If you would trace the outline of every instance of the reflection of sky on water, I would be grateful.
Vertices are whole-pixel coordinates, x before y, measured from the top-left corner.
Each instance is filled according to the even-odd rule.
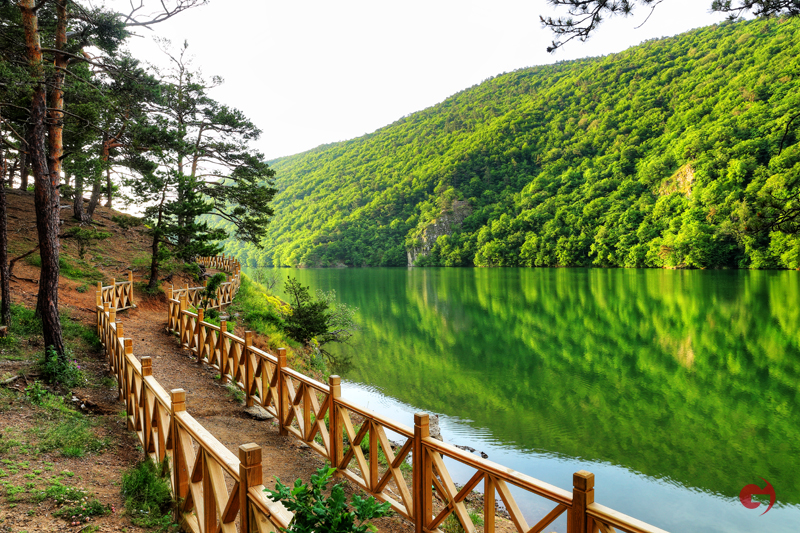
[[[596,481],[595,496],[598,503],[637,518],[647,515],[651,524],[667,529],[673,533],[689,532],[718,533],[744,532],[753,533],[796,533],[800,528],[800,509],[796,506],[780,507],[780,494],[777,503],[766,515],[761,516],[762,508],[748,510],[736,499],[724,498],[698,490],[686,488],[665,480],[658,480],[632,472],[619,466],[559,457],[553,454],[519,450],[496,440],[488,429],[471,426],[470,421],[439,414],[442,436],[446,443],[469,446],[487,453],[489,460],[570,491],[573,472],[583,469],[594,473]],[[413,415],[420,410],[383,394],[378,388],[343,380],[342,385],[342,396],[370,410],[413,428]],[[530,526],[555,507],[549,501],[512,486],[512,491]],[[448,458],[446,464],[455,482],[463,484],[475,471]],[[566,513],[545,531],[566,532]],[[387,430],[389,440],[402,441],[399,436]]]

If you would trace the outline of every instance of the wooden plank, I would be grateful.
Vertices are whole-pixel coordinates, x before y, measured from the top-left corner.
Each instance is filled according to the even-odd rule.
[[[505,481],[501,479],[495,479],[496,488],[501,498],[512,521],[520,533],[525,533],[530,529],[523,515],[511,493]]]
[[[597,503],[592,503],[587,505],[587,514],[601,522],[626,532],[631,533],[667,533],[666,531],[624,514],[613,510]]]
[[[572,494],[567,491],[493,462],[479,457],[436,439],[425,438],[425,446],[455,460],[492,475],[499,480],[504,480],[543,497],[568,506],[572,505]]]
[[[495,484],[494,479],[487,474],[484,479],[484,533],[495,533],[495,515],[496,511],[495,506]]]
[[[568,509],[566,506],[560,504],[555,508],[526,533],[540,533],[564,512]]]

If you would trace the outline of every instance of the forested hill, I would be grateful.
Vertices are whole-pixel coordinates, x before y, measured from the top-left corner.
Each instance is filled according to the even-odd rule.
[[[525,69],[495,77],[366,136],[273,161],[280,191],[274,203],[276,213],[262,251],[232,240],[225,248],[244,262],[288,266],[401,266],[411,257],[417,265],[699,267],[800,267],[800,240],[780,231],[755,237],[740,231],[748,213],[768,191],[778,195],[800,176],[800,119],[791,127],[779,153],[787,123],[800,109],[800,20],[773,19],[721,24],[665,39],[649,41],[619,54]]]

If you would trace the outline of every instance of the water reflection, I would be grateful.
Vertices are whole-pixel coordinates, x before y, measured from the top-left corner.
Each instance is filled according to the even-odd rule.
[[[460,418],[459,427],[468,427],[517,458],[568,462],[568,468],[588,463],[624,469],[626,476],[607,473],[604,492],[616,490],[607,480],[628,478],[632,471],[642,483],[678,488],[674,506],[694,509],[697,497],[688,505],[687,489],[724,502],[726,514],[750,519],[736,499],[742,487],[763,477],[775,485],[782,511],[774,509],[769,514],[772,530],[781,530],[798,517],[797,508],[785,508],[800,503],[799,456],[800,313],[798,272],[685,271],[574,269],[360,269],[291,271],[313,288],[335,289],[343,301],[360,308],[359,317],[364,329],[346,352],[354,362],[346,378],[375,388],[411,406]],[[522,471],[565,487],[570,477],[551,480],[533,470]],[[675,517],[667,529],[679,530]]]

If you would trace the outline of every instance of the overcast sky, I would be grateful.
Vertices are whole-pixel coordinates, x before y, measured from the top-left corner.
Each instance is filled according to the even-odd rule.
[[[573,41],[553,55],[545,51],[553,36],[540,26],[539,15],[552,13],[544,0],[406,0],[402,2],[367,0],[212,0],[208,6],[190,10],[131,39],[131,50],[137,58],[160,62],[163,57],[151,40],[154,35],[169,37],[177,46],[187,39],[195,63],[206,76],[221,75],[226,82],[211,94],[219,101],[240,109],[264,131],[257,147],[270,158],[298,153],[326,143],[354,138],[373,131],[411,113],[433,105],[455,93],[501,73],[562,60],[619,52],[646,39],[672,35],[724,20],[724,15],[708,13],[711,0],[665,0],[642,28],[634,29],[649,15],[649,9],[639,8],[632,17],[609,19],[587,43]]]

